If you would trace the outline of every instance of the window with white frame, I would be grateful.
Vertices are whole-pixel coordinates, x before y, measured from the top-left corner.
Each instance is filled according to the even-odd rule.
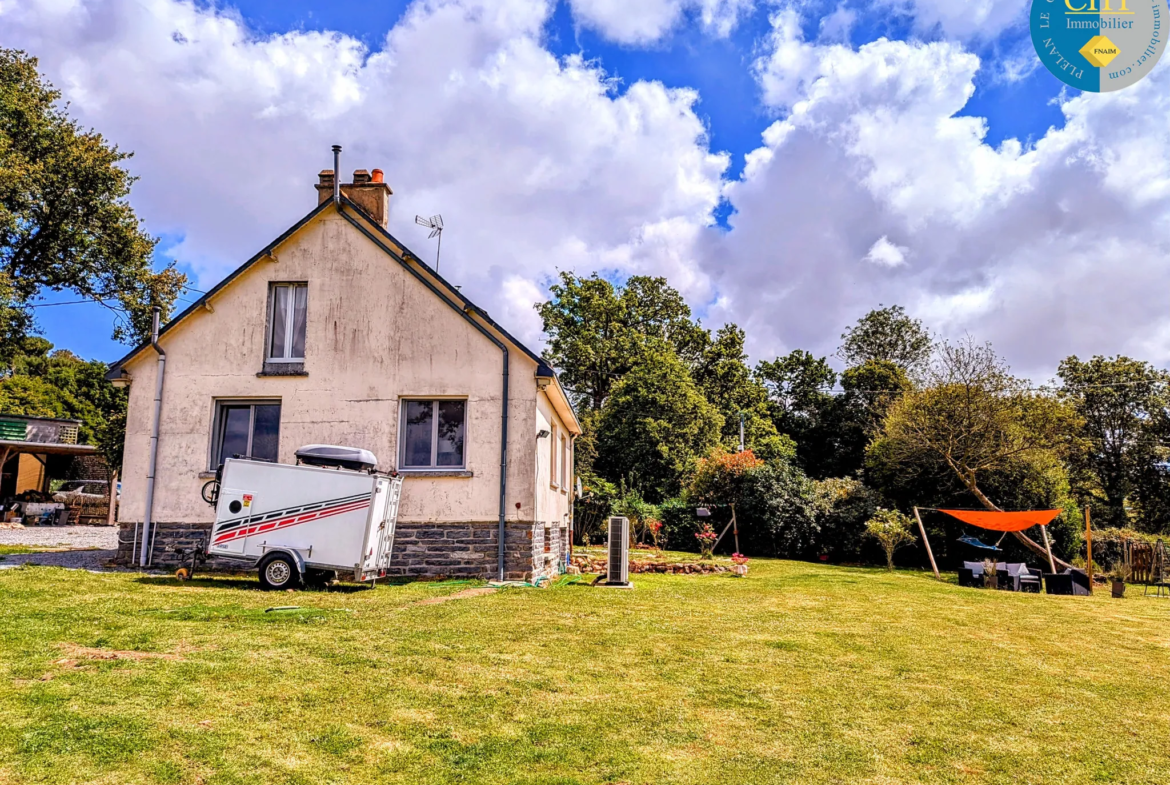
[[[269,329],[266,356],[267,362],[303,362],[305,357],[305,344],[307,320],[307,285],[303,283],[278,283],[272,285],[270,298]]]
[[[220,400],[216,402],[212,437],[211,468],[215,469],[227,459],[240,456],[276,462],[278,454],[281,405],[279,400],[247,401]]]
[[[467,400],[459,399],[440,399],[436,400],[403,400],[402,407],[399,469],[462,469],[466,467],[465,444]]]
[[[558,444],[558,430],[555,423],[550,423],[550,430],[549,453],[549,470],[550,486],[554,488],[558,487],[558,464],[557,460]]]

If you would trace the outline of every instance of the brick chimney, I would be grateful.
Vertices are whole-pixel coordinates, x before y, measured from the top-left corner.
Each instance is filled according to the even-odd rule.
[[[393,190],[384,182],[383,171],[375,168],[372,172],[362,169],[354,171],[352,182],[348,184],[344,183],[340,185],[341,195],[355,204],[375,222],[383,227],[387,227],[389,200]],[[318,205],[333,198],[334,174],[333,170],[322,170],[319,174],[319,182],[315,187],[318,192]]]

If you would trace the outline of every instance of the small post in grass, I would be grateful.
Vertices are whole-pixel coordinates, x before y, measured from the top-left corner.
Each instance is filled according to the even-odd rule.
[[[734,504],[731,504],[732,517],[731,522],[733,529],[733,533],[735,544],[735,552],[740,554],[740,549],[738,541],[738,529]]]
[[[1086,531],[1087,551],[1087,572],[1089,580],[1089,589],[1090,595],[1093,591],[1093,576],[1092,539],[1090,510],[1087,505],[1084,509],[1084,515]]]
[[[932,551],[918,508],[914,506],[913,510],[929,559],[936,579],[942,580],[934,558]]]

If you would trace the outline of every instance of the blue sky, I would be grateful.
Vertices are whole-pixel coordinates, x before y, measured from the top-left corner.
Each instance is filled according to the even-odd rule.
[[[131,200],[159,244],[159,260],[175,259],[200,290],[209,287],[304,213],[311,202],[311,175],[328,165],[328,143],[345,143],[347,165],[384,168],[395,192],[390,229],[424,253],[426,242],[413,228],[413,214],[445,214],[444,271],[516,333],[537,346],[541,336],[531,308],[558,271],[665,274],[712,327],[731,320],[747,328],[753,357],[801,348],[830,354],[841,329],[878,302],[904,304],[941,334],[986,336],[1027,372],[1041,374],[1067,353],[1127,351],[1155,359],[1170,357],[1170,326],[1151,292],[1167,272],[1164,240],[1151,228],[1170,186],[1148,180],[1165,146],[1159,69],[1121,101],[1069,91],[1037,62],[1026,26],[1027,0],[812,0],[649,0],[624,7],[602,0],[434,0],[426,4],[248,0],[228,5],[184,5],[174,0],[80,0],[84,15],[45,0],[26,0],[22,10],[0,9],[0,41],[36,52],[80,119],[137,154],[131,167],[141,178]],[[45,337],[86,357],[114,360],[125,350],[109,340],[110,315],[98,306],[38,308]],[[1067,304],[1086,293],[1125,306],[1128,324],[1109,323],[1104,308],[1078,312]],[[266,183],[268,199],[254,200],[236,182]],[[76,299],[64,292],[46,294],[46,302]]]

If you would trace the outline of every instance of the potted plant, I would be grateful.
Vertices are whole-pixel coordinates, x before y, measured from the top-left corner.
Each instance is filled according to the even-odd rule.
[[[985,588],[998,589],[998,579],[996,562],[992,559],[987,559],[983,560],[984,579]]]
[[[702,560],[709,560],[713,558],[713,548],[718,537],[709,523],[703,522],[695,536],[699,544]]]
[[[733,564],[732,572],[739,577],[744,577],[747,575],[749,558],[739,553],[734,553],[731,557]]]
[[[1131,576],[1131,568],[1125,561],[1119,561],[1114,564],[1111,570],[1112,583],[1111,592],[1113,598],[1123,598],[1127,582]]]

